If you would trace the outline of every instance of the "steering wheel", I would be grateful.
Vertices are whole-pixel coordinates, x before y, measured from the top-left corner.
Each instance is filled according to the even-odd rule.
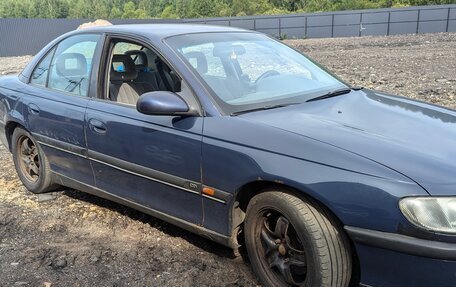
[[[280,75],[280,73],[278,71],[274,70],[269,70],[267,71],[262,74],[256,79],[255,83],[257,83],[263,79],[267,78],[268,77]]]

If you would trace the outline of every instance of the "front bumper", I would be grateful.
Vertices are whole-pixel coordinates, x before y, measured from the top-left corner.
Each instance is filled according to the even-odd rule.
[[[355,245],[360,265],[361,277],[361,286],[386,287],[405,287],[409,286],[418,287],[438,286],[441,287],[456,287],[456,243],[451,243],[425,240],[403,235],[359,228],[346,226],[345,229]]]

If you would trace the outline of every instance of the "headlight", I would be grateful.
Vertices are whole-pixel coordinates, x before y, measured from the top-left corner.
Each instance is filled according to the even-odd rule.
[[[402,212],[407,219],[413,224],[419,227],[432,231],[446,233],[456,233],[456,197],[421,197],[414,198],[410,197],[401,199],[399,204]]]

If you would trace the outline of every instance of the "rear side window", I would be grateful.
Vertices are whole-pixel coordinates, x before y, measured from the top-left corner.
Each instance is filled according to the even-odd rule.
[[[32,74],[31,78],[30,83],[41,86],[46,86],[47,76],[48,78],[48,73],[51,61],[54,54],[55,48],[53,48],[41,61],[35,68]]]
[[[70,37],[59,43],[57,47],[51,62],[47,87],[53,89],[62,91],[81,96],[87,96],[88,92],[92,62],[100,35],[92,34],[85,34]]]

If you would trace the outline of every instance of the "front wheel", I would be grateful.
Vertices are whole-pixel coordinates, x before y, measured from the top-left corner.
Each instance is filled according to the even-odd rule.
[[[315,202],[297,197],[283,191],[268,191],[259,194],[252,198],[247,208],[245,224],[245,238],[246,246],[253,270],[264,286],[345,287],[349,285],[352,267],[350,248],[347,238],[331,215]]]
[[[29,132],[21,128],[16,128],[13,133],[12,140],[12,149],[13,159],[18,176],[26,188],[33,193],[42,193],[50,191],[56,188],[57,186],[52,184],[49,164],[47,159],[41,148]]]

